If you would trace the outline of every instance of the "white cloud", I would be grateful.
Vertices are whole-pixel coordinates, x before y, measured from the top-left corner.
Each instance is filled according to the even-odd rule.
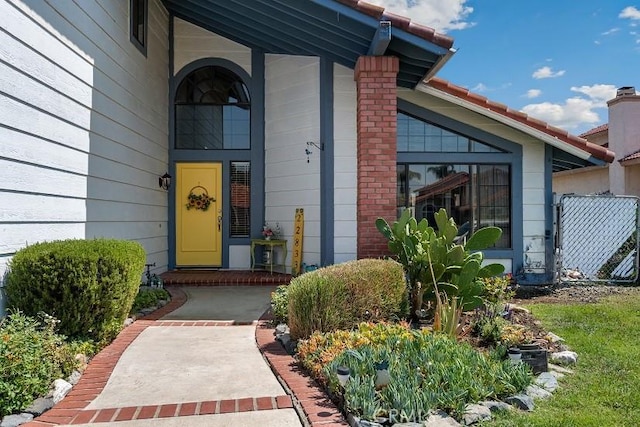
[[[438,0],[369,0],[369,2],[383,7],[391,12],[404,16],[409,17],[415,22],[431,27],[440,32],[445,32],[449,30],[458,30],[470,27],[474,24],[466,20],[473,11],[473,7],[464,5],[469,0],[450,0],[446,1]]]
[[[619,15],[619,18],[636,20],[640,20],[640,10],[633,6],[628,6],[621,11]]]
[[[611,99],[615,98],[617,88],[613,85],[600,84],[596,84],[591,86],[587,86],[571,87],[571,91],[580,93],[586,95],[589,99],[593,103],[595,107],[606,107],[606,102]]]
[[[556,104],[547,102],[536,104],[529,104],[522,108],[523,112],[531,116],[549,123],[556,126],[567,129],[573,129],[584,124],[594,124],[600,121],[598,114],[592,110],[593,107],[591,102],[583,98],[576,97],[567,99],[564,104]]]
[[[576,92],[583,96],[570,97],[563,103],[556,103],[546,102],[527,105],[521,109],[525,113],[556,126],[570,130],[586,125],[593,125],[601,122],[597,109],[602,109],[606,107],[606,101],[615,97],[616,91],[616,87],[612,85],[598,84],[590,86],[571,87],[571,91]]]
[[[529,89],[526,94],[525,96],[530,99],[536,98],[540,96],[542,93],[542,91],[538,89]]]
[[[470,89],[473,92],[485,92],[489,90],[489,89],[486,85],[482,83],[479,83]]]
[[[533,78],[538,79],[552,78],[559,77],[565,74],[565,70],[553,71],[551,67],[545,66],[544,66],[535,71],[532,75]]]
[[[620,28],[615,27],[617,28],[612,28],[606,31],[601,33],[601,35],[605,35],[605,36],[614,34],[621,30],[620,29]]]

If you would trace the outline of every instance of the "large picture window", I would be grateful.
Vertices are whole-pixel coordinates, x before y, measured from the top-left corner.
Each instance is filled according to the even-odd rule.
[[[511,244],[510,208],[511,176],[509,165],[430,164],[398,164],[398,193],[398,215],[405,209],[410,209],[418,221],[425,217],[431,226],[435,226],[434,214],[443,207],[456,222],[461,236],[466,236],[480,228],[488,226],[499,226],[503,231],[503,235],[495,246],[499,248],[509,248]]]
[[[182,81],[177,89],[175,105],[176,123],[176,149],[211,150],[250,149],[250,100],[248,88],[241,79],[234,73],[222,67],[214,66],[207,66],[195,70]]]
[[[456,222],[461,236],[467,236],[483,226],[499,226],[504,232],[494,247],[502,249],[511,248],[512,225],[511,193],[512,171],[505,150],[451,131],[403,113],[398,113],[397,216],[405,209],[410,209],[417,220],[426,218],[431,226],[435,226],[434,214],[443,207]],[[505,162],[498,161],[504,157]]]

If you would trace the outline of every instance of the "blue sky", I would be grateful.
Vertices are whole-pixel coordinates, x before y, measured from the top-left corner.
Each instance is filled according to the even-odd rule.
[[[399,14],[410,17],[413,21],[430,26],[453,37],[457,52],[439,73],[438,76],[538,118],[577,134],[607,122],[606,101],[614,97],[616,88],[623,86],[635,86],[640,90],[640,4],[621,0],[539,0],[533,1],[511,0],[368,0]]]

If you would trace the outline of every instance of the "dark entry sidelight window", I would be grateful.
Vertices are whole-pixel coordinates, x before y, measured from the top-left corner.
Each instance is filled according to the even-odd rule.
[[[250,167],[250,162],[231,162],[230,174],[231,196],[231,209],[230,232],[231,237],[248,237],[250,233],[250,210],[251,206]]]
[[[177,90],[175,103],[176,125],[176,149],[213,150],[250,149],[250,100],[248,88],[236,74],[225,68],[217,66],[207,66],[195,70],[182,80]]]

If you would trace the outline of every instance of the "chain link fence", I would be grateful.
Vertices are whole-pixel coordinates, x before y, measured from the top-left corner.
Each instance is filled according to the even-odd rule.
[[[631,283],[638,280],[639,257],[639,245],[638,232],[640,225],[639,201],[638,197],[602,195],[588,196],[566,195],[560,199],[558,207],[558,236],[556,254],[557,258],[558,278],[561,282],[576,281]]]

